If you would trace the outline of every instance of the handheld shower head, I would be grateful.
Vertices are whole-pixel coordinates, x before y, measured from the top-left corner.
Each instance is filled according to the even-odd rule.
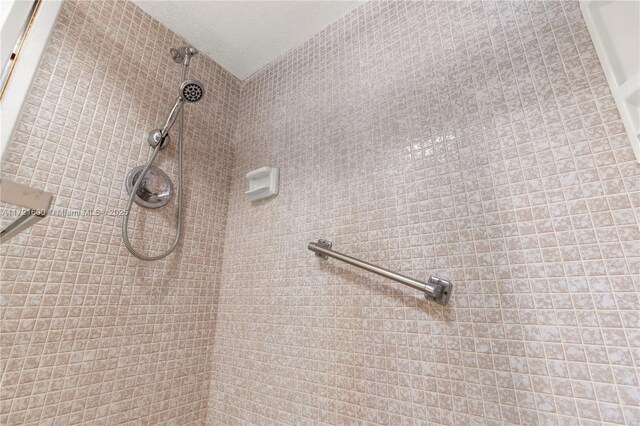
[[[185,101],[190,103],[199,101],[203,97],[205,92],[204,87],[199,81],[195,80],[186,80],[181,84],[180,91],[180,95]]]
[[[173,125],[180,111],[185,103],[194,103],[202,99],[205,93],[204,87],[201,82],[194,80],[186,80],[181,83],[178,99],[177,98],[173,107],[170,112],[165,124],[163,128],[152,131],[149,135],[149,144],[154,148],[159,142],[164,146],[169,131]]]
[[[204,95],[204,86],[198,80],[185,80],[181,85],[179,95],[170,113],[166,123],[163,129],[164,134],[168,132],[185,102],[193,103],[199,101]]]

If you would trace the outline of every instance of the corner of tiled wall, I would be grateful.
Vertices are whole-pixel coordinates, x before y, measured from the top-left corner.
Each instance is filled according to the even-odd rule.
[[[174,256],[154,264],[136,261],[121,244],[119,217],[51,217],[2,247],[2,365],[1,424],[116,424],[365,423],[376,424],[636,424],[640,422],[638,375],[640,243],[640,176],[576,2],[381,2],[372,0],[242,83],[203,55],[194,59],[191,74],[203,82],[212,96],[187,111],[184,241]],[[164,118],[178,84],[178,72],[166,51],[184,41],[128,2],[88,2],[67,0],[3,167],[2,176],[55,193],[55,208],[121,208],[124,204],[123,175],[149,156],[146,133]],[[451,304],[444,308],[424,300],[414,291],[338,263],[316,259],[305,244],[319,238],[330,238],[339,250],[421,279],[433,273],[455,281]],[[135,245],[158,252],[171,243],[173,214],[169,209],[161,213],[136,210],[132,224]],[[275,199],[250,205],[243,196],[246,171],[265,165],[281,168],[281,194]],[[161,154],[159,164],[175,177],[176,146]]]

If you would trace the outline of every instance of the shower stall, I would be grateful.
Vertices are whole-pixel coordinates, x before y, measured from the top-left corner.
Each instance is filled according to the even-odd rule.
[[[180,239],[182,216],[183,166],[184,113],[183,106],[187,103],[196,103],[204,96],[205,91],[202,83],[196,80],[187,80],[187,72],[192,56],[197,55],[197,50],[189,45],[177,49],[173,47],[170,51],[172,59],[176,62],[182,64],[182,82],[180,86],[179,93],[163,127],[150,132],[148,139],[149,144],[154,150],[146,165],[133,168],[128,173],[126,179],[126,186],[129,194],[122,225],[122,236],[124,244],[131,253],[139,259],[147,261],[160,260],[172,253],[176,248]],[[133,247],[130,241],[128,233],[129,215],[134,201],[142,207],[154,209],[162,207],[168,203],[173,195],[173,185],[168,175],[153,164],[160,150],[167,148],[170,142],[169,133],[175,122],[178,118],[178,180],[175,237],[170,247],[164,252],[155,256],[142,254]]]
[[[640,169],[578,1],[400,1],[334,2],[198,2],[94,1],[64,0],[2,162],[1,177],[14,182],[22,195],[49,194],[38,222],[0,244],[0,425],[418,425],[640,425],[640,297]],[[2,227],[11,222],[12,207],[2,204]],[[274,53],[274,46],[285,38],[290,46]],[[328,8],[342,9],[329,19]]]

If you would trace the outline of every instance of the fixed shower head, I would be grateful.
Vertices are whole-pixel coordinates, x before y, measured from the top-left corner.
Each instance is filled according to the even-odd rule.
[[[180,87],[180,96],[184,101],[192,103],[201,100],[205,93],[203,84],[196,80],[185,80]]]

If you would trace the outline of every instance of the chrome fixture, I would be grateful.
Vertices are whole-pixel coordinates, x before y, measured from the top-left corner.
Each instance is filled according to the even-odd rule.
[[[173,195],[173,185],[168,175],[162,170],[155,166],[151,166],[141,182],[136,193],[134,201],[138,204],[144,207],[153,209],[162,207],[168,203]],[[137,166],[129,171],[126,178],[127,193],[131,194],[136,182],[145,166]]]
[[[183,162],[184,104],[197,102],[205,95],[204,86],[199,81],[187,79],[187,71],[191,57],[197,54],[197,50],[189,45],[179,48],[170,50],[171,56],[176,62],[182,64],[182,81],[179,94],[169,114],[164,126],[160,129],[153,130],[149,135],[148,142],[153,147],[153,152],[146,165],[134,168],[127,174],[126,185],[129,196],[122,227],[122,233],[124,244],[133,255],[141,260],[150,261],[162,259],[174,251],[180,239],[182,215]],[[149,208],[158,208],[167,204],[171,199],[173,192],[173,186],[167,174],[160,169],[152,165],[160,150],[166,148],[170,141],[169,132],[178,118],[178,174],[177,197],[176,230],[174,241],[167,251],[157,256],[148,256],[140,253],[134,249],[129,239],[128,232],[129,215],[134,201],[141,206]]]
[[[170,112],[165,124],[163,128],[151,131],[148,137],[148,142],[153,149],[160,143],[160,149],[166,148],[169,144],[169,132],[182,108],[185,103],[193,103],[199,101],[203,97],[205,92],[204,87],[198,80],[185,80],[181,85],[179,95],[176,100],[173,107]]]
[[[315,252],[316,256],[326,259],[330,257],[360,268],[424,292],[424,295],[427,300],[431,300],[441,305],[447,305],[452,291],[452,282],[435,277],[430,277],[427,282],[420,281],[352,257],[346,255],[332,250],[332,242],[326,240],[320,239],[316,242],[309,242],[308,249]]]
[[[191,46],[185,46],[178,48],[170,48],[170,54],[175,63],[181,63],[186,66],[188,66],[190,61],[191,57],[198,53],[197,49]]]

